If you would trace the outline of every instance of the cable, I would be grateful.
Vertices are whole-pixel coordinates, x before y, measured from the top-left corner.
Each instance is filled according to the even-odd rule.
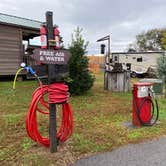
[[[45,145],[43,146],[49,147],[50,143],[50,142],[49,138],[42,137],[38,130],[37,117],[37,112],[39,112],[43,114],[49,114],[49,112],[44,111],[39,108],[38,104],[40,104],[48,110],[49,110],[49,105],[47,104],[51,103],[62,104],[62,119],[60,127],[56,135],[58,140],[62,142],[66,141],[71,135],[73,132],[73,116],[69,103],[67,103],[68,97],[68,86],[63,83],[53,83],[55,84],[45,85],[41,85],[33,92],[32,99],[28,112],[26,119],[26,129],[28,134],[30,138],[39,143]],[[48,92],[49,99],[49,103],[44,100],[44,94],[45,96]]]
[[[13,85],[13,89],[17,88],[16,87],[16,83],[18,74],[23,70],[25,70],[23,68],[19,68],[16,73],[14,78]]]
[[[153,97],[155,102],[153,102],[153,99],[152,101],[151,97],[145,97],[141,102],[139,107],[138,108],[135,99],[134,102],[134,109],[135,107],[137,117],[139,121],[142,126],[154,126],[152,125],[156,124],[157,121],[159,116],[159,109],[157,100],[154,96],[152,91],[150,90],[152,89],[148,89],[151,91],[152,96]],[[141,113],[143,106],[146,102],[150,102],[152,110],[151,111],[151,116],[149,120],[150,121],[144,122],[141,117]],[[154,119],[155,105],[156,107],[156,116]],[[134,94],[133,95],[134,97]]]
[[[30,73],[36,77],[40,85],[41,82],[39,78],[31,66],[26,66],[26,65],[23,61],[20,66],[22,67],[18,69],[15,75],[13,83],[13,89],[17,88],[16,87],[16,83],[18,75],[22,70],[25,70]]]

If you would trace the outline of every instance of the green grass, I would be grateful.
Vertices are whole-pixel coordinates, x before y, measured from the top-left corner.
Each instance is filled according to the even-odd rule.
[[[129,129],[124,126],[124,122],[131,122],[132,117],[131,113],[132,107],[132,97],[131,93],[113,93],[103,90],[103,75],[97,73],[95,83],[92,89],[84,95],[71,97],[70,102],[72,106],[74,117],[74,133],[70,139],[66,143],[62,144],[58,147],[58,152],[54,154],[50,153],[48,148],[42,147],[28,138],[25,128],[25,120],[32,93],[37,86],[36,81],[30,81],[18,82],[16,86],[16,90],[12,90],[12,82],[1,82],[0,85],[0,140],[0,165],[49,165],[58,165],[62,166],[74,162],[79,157],[105,151],[109,151],[117,147],[130,143],[135,143],[161,136],[166,133],[166,100],[162,98],[159,99],[160,114],[159,119],[160,123],[152,127],[141,127]],[[46,136],[48,132],[48,117],[39,116],[39,128],[43,136]],[[138,80],[131,80],[132,83]]]

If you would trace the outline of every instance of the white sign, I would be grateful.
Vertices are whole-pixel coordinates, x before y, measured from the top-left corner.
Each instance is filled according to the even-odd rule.
[[[66,50],[51,50],[39,49],[35,49],[34,52],[35,53],[30,56],[38,62],[40,62],[44,64],[67,64],[69,59],[69,52]]]

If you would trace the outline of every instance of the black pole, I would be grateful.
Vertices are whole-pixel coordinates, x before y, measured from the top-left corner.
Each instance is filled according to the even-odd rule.
[[[110,72],[110,61],[111,57],[110,50],[110,34],[107,39],[108,39],[108,69]],[[105,71],[104,76],[105,81],[104,84],[104,90],[108,90],[108,73],[109,72]]]
[[[110,35],[106,36],[97,40],[97,42],[108,40],[108,55],[106,55],[105,61],[105,65],[106,69],[104,73],[104,90],[108,90],[108,76],[107,65],[108,65],[108,69],[110,72],[110,62],[111,56],[110,51],[111,53],[110,48]],[[108,59],[108,63],[107,62]]]
[[[110,36],[109,34],[108,41],[108,57],[109,69],[110,71],[110,61],[111,57],[110,52]]]
[[[50,146],[50,152],[52,153],[57,152],[57,146],[56,129],[56,104],[52,103],[53,104],[49,104],[49,130]],[[49,11],[47,12],[46,13],[46,18],[47,34],[48,34],[47,38],[48,42],[47,40],[48,49],[53,49],[53,47],[49,45],[49,40],[53,40],[54,39],[53,28],[53,13]],[[50,64],[48,66],[48,81],[50,85],[52,83],[51,80],[53,73],[51,72],[54,72],[54,65]]]

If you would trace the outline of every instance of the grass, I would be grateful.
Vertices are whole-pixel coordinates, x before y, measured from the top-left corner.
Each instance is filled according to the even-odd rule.
[[[131,93],[113,93],[103,90],[103,75],[99,73],[96,77],[95,83],[92,89],[86,94],[82,96],[75,96],[70,98],[70,103],[71,103],[74,115],[74,133],[70,139],[66,143],[62,144],[58,147],[58,152],[54,154],[50,153],[48,148],[43,147],[32,141],[27,136],[25,126],[25,119],[33,90],[37,87],[37,83],[34,81],[17,82],[17,90],[12,90],[12,82],[1,82],[0,85],[0,140],[0,165],[41,165],[55,165],[63,166],[73,162],[80,157],[106,151],[110,151],[115,148],[125,144],[142,142],[142,141],[160,137],[166,133],[166,103],[165,99],[161,98],[159,100],[160,114],[159,119],[160,123],[152,127],[146,127],[129,129],[124,126],[124,122],[128,122],[131,121],[132,97]],[[43,135],[46,135],[48,131],[48,117],[44,117],[40,116],[40,124],[39,128]],[[132,83],[137,80],[131,80]]]

